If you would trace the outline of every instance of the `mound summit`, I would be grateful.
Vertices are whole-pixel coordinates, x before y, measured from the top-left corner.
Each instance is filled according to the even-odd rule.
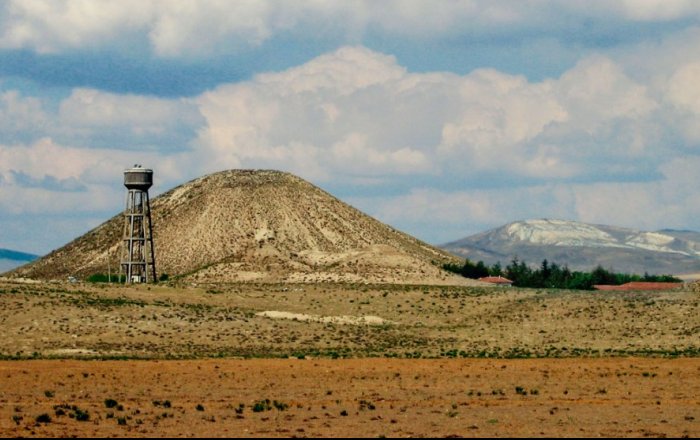
[[[469,280],[446,273],[440,267],[443,262],[455,261],[455,257],[377,221],[302,179],[288,173],[276,171],[231,170],[205,176],[179,186],[151,200],[157,271],[192,282],[225,282],[248,281],[273,282],[352,282],[426,284],[469,284]],[[118,269],[122,242],[123,216],[117,215],[88,233],[42,258],[12,272],[9,276],[42,279],[64,279],[69,276],[84,278],[97,273],[107,273],[109,266],[114,274]]]

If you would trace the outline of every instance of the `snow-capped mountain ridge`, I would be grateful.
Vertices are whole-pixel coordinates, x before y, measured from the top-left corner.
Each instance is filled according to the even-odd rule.
[[[534,244],[562,246],[614,246],[618,244],[614,238],[609,234],[591,225],[580,223],[566,221],[542,219],[543,220],[528,220],[509,224],[505,228],[506,233],[513,239]]]
[[[667,233],[638,231],[632,229],[616,228],[562,220],[539,219],[515,222],[505,226],[506,233],[516,240],[538,245],[623,248],[632,249],[642,249],[659,252],[677,253],[687,255],[700,256],[699,250],[690,243],[682,249],[672,246],[681,244],[679,239]]]
[[[691,231],[677,231],[668,229],[657,231],[643,231],[612,226],[589,224],[571,221],[550,219],[535,219],[515,222],[441,246],[445,250],[474,261],[482,260],[489,265],[498,262],[506,264],[515,257],[530,264],[538,264],[544,259],[578,270],[589,270],[598,265],[620,271],[638,273],[675,274],[700,272],[700,233]]]

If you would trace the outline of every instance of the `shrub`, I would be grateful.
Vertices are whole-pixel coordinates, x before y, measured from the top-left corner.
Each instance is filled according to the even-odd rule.
[[[267,398],[266,400],[259,401],[254,404],[252,408],[253,412],[260,412],[267,411],[271,410],[270,402]]]
[[[289,407],[289,405],[288,404],[283,402],[279,402],[275,400],[273,403],[273,406],[279,411],[284,411],[288,409]]]
[[[516,394],[522,395],[525,396],[527,395],[527,391],[522,387],[520,386],[516,386],[515,389]]]
[[[114,408],[118,406],[118,402],[116,400],[112,399],[106,399],[104,402],[106,408],[110,408],[108,409]]]
[[[36,422],[39,423],[44,423],[46,424],[51,423],[52,419],[51,418],[48,414],[44,413],[36,417]]]
[[[84,421],[89,421],[90,417],[89,413],[78,408],[76,408],[74,413],[75,415],[75,420],[77,421],[86,422]]]
[[[376,407],[372,402],[364,400],[362,400],[359,402],[359,406],[361,411],[368,410],[374,410],[377,408]]]

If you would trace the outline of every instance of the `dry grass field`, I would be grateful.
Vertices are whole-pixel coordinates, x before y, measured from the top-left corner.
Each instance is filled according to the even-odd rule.
[[[700,361],[696,359],[667,360],[630,358],[588,359],[474,360],[398,360],[392,359],[310,360],[95,361],[21,361],[0,363],[0,436],[101,437],[105,436],[270,437],[384,437],[489,437],[493,436],[582,437],[697,437],[700,433]]]
[[[699,436],[700,427],[700,293],[691,291],[657,292],[580,292],[472,287],[341,284],[231,284],[134,286],[0,281],[0,355],[6,360],[0,363],[0,436],[368,436]]]
[[[4,337],[0,339],[0,355],[6,358],[94,357],[105,358],[295,357],[390,357],[409,358],[452,357],[545,357],[640,355],[697,356],[700,352],[700,294],[689,291],[657,292],[576,292],[549,290],[426,286],[323,284],[240,284],[193,286],[145,286],[129,287],[104,285],[0,282],[0,324]]]

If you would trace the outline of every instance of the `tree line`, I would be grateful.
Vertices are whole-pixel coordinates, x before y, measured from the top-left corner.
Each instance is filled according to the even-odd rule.
[[[491,276],[502,276],[512,281],[514,286],[536,288],[549,288],[583,290],[593,290],[595,285],[621,285],[630,282],[642,281],[647,282],[681,282],[683,281],[670,275],[651,275],[647,273],[643,275],[617,273],[612,270],[607,270],[599,265],[590,272],[576,271],[571,271],[567,265],[561,265],[543,260],[539,268],[532,268],[523,261],[514,258],[508,266],[502,268],[500,262],[488,267],[482,260],[474,263],[466,259],[464,264],[448,263],[443,265],[444,269],[468,278],[476,279]]]

